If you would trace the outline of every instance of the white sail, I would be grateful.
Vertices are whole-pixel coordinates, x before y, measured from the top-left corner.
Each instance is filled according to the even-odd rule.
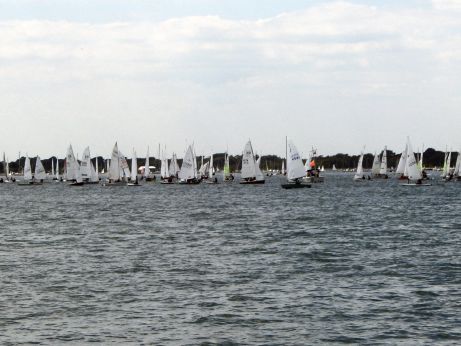
[[[208,161],[206,162],[201,164],[201,167],[199,169],[199,176],[203,176],[202,177],[206,175],[208,171],[209,166],[209,162]]]
[[[334,171],[336,171],[337,170],[335,164],[333,164],[332,169]]]
[[[301,178],[305,176],[305,168],[303,165],[303,163],[298,151],[291,139],[288,143],[287,152],[287,180],[293,180]]]
[[[179,173],[179,177],[181,180],[185,180],[192,179],[197,177],[196,169],[195,156],[193,151],[192,146],[189,146],[183,159],[182,165],[180,170]]]
[[[150,167],[149,169],[150,163],[149,152],[149,148],[148,146],[145,162],[144,175],[143,173],[144,178],[148,178],[150,174]]]
[[[126,158],[119,150],[119,159],[120,169],[122,174],[122,178],[124,178],[126,179],[131,176],[131,175],[128,163]]]
[[[362,150],[359,160],[355,176],[354,175],[354,179],[363,179],[364,175],[363,170],[363,160],[364,154]]]
[[[136,181],[137,175],[137,156],[135,151],[133,150],[131,166],[131,177],[130,177],[132,182]]]
[[[401,155],[399,161],[396,171],[397,174],[404,174],[406,165],[407,151],[407,145],[406,145],[404,150]]]
[[[285,174],[286,173],[285,170],[285,162],[283,159],[282,162],[281,174]]]
[[[422,175],[420,170],[419,170],[411,144],[410,140],[408,137],[407,150],[407,158],[406,163],[407,169],[408,179],[412,181],[416,181],[422,179]]]
[[[98,157],[96,157],[95,160],[95,169],[96,175],[98,178],[99,181],[99,172],[98,161]]]
[[[213,160],[213,154],[211,154],[209,166],[208,171],[208,175],[209,179],[211,179],[213,175],[214,171]]]
[[[90,151],[89,147],[86,147],[83,153],[83,154],[80,166],[80,171],[83,179],[89,180],[91,176],[91,158]]]
[[[164,179],[168,178],[170,176],[169,171],[168,159],[165,157],[165,153],[163,153],[161,163],[161,178]]]
[[[95,182],[99,182],[99,176],[97,171],[90,160],[88,163],[88,164],[90,168],[90,174],[89,181],[95,183]],[[96,159],[96,166],[97,164],[97,157]]]
[[[120,151],[119,153],[117,142],[116,142],[113,148],[111,158],[110,164],[110,168],[108,168],[109,174],[109,179],[115,181],[117,181],[121,179],[122,175],[122,173],[120,161]]]
[[[256,163],[254,157],[251,141],[248,141],[245,146],[243,154],[241,175],[242,179],[253,178],[257,177],[256,176]]]
[[[387,173],[387,146],[385,146],[383,152],[381,161],[379,174],[384,175],[388,174]]]
[[[43,165],[41,161],[39,156],[37,156],[36,161],[34,176],[36,180],[42,180],[46,179],[46,173]]]
[[[25,160],[24,169],[24,180],[31,180],[32,178],[32,172],[31,167],[30,158],[27,156]]]
[[[460,150],[457,155],[457,158],[454,171],[454,176],[461,176],[461,150]]]
[[[168,173],[170,177],[175,177],[179,171],[177,162],[175,153],[174,155],[173,153],[172,160],[171,158],[169,166],[168,170]]]
[[[68,181],[75,180],[80,176],[81,177],[79,164],[78,163],[76,159],[71,145],[70,145],[67,152],[66,159],[66,167],[67,173],[66,178]]]
[[[60,180],[59,167],[59,160],[57,157],[56,162],[56,167],[55,176],[57,180]]]
[[[261,156],[260,156],[257,161],[257,163],[255,168],[256,174],[255,178],[259,181],[260,180],[264,180],[264,175],[261,170],[260,165],[261,160]]]
[[[4,173],[7,180],[8,180],[9,174],[9,165],[7,160],[5,156],[5,153],[3,153],[3,161]]]
[[[372,167],[372,169],[371,173],[374,175],[378,175],[380,171],[381,161],[380,163],[379,155],[375,154],[377,153],[375,151],[374,159]]]
[[[230,170],[229,157],[226,151],[224,164],[223,171],[223,178],[224,180],[229,178],[230,176]]]

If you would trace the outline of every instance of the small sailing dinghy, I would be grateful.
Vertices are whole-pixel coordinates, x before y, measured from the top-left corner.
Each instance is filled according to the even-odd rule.
[[[408,176],[408,183],[401,184],[404,186],[432,186],[428,183],[423,183],[423,177],[421,171],[418,166],[415,157],[410,140],[408,137],[407,144],[407,150],[406,169]]]
[[[23,180],[19,182],[18,183],[19,186],[27,186],[38,185],[42,185],[42,182],[36,180],[35,175],[33,177],[31,166],[30,159],[27,155],[26,157],[24,167]],[[37,162],[39,162],[40,161],[38,157],[37,158]]]
[[[241,178],[240,184],[264,184],[265,182],[264,176],[261,171],[255,159],[252,146],[250,139],[246,144],[244,150],[242,161]]]
[[[69,186],[83,186],[84,184],[81,171],[80,166],[74,155],[73,150],[71,144],[68,149],[66,157],[67,177],[67,181],[70,181]]]
[[[107,186],[126,186],[126,177],[130,176],[128,165],[126,159],[120,151],[119,152],[117,141],[114,146],[112,151],[110,165],[108,169],[109,171],[109,178],[108,182],[103,185]]]
[[[190,144],[184,157],[182,165],[178,175],[180,180],[179,179],[179,184],[199,184],[201,181],[198,176],[197,170],[196,157],[193,149]]]
[[[362,150],[359,160],[356,173],[354,176],[354,181],[361,181],[365,180],[365,176],[363,170],[363,161],[364,153]]]
[[[126,185],[129,186],[141,186],[141,184],[139,182],[137,172],[137,156],[135,151],[133,150],[131,166],[131,171],[130,182]]]
[[[214,175],[215,175],[213,163],[213,154],[211,154],[208,170],[208,178],[205,182],[208,184],[218,184],[218,180],[217,179]]]
[[[226,182],[230,182],[234,180],[234,176],[232,175],[230,171],[229,156],[227,152],[226,151],[225,156],[223,171],[223,181]]]
[[[295,146],[291,140],[287,144],[287,152],[286,156],[287,166],[287,183],[281,185],[281,187],[285,189],[302,188],[309,188],[312,186],[302,180],[305,176],[305,169],[301,158]]]

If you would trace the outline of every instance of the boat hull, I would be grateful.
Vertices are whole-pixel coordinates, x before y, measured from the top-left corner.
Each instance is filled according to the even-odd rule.
[[[250,181],[242,180],[238,183],[246,185],[251,184],[249,185],[260,184],[264,184],[265,182],[265,180],[254,180]]]
[[[284,189],[290,189],[307,188],[311,188],[311,184],[299,183],[301,184],[291,183],[285,183],[287,184],[283,184],[280,186]]]

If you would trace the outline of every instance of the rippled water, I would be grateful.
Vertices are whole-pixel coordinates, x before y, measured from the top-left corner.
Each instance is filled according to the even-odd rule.
[[[270,177],[264,186],[230,184],[187,186],[154,184],[138,188],[89,186],[74,188],[56,183],[33,187],[0,184],[1,209],[0,278],[0,340],[2,344],[17,343],[61,344],[69,340],[72,344],[103,343],[172,345],[183,344],[333,344],[337,343],[388,344],[457,344],[461,338],[461,183],[438,183],[430,187],[402,187],[394,180],[353,183],[349,174],[329,174],[325,183],[301,190],[281,190],[281,177]]]

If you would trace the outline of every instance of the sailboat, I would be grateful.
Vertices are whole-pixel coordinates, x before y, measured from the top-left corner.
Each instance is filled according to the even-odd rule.
[[[197,170],[196,157],[192,146],[190,144],[183,159],[182,165],[178,175],[180,180],[179,183],[182,184],[199,184],[201,181],[198,176]]]
[[[332,171],[336,171],[337,169],[334,163],[332,166]]]
[[[155,180],[153,176],[151,176],[150,167],[150,162],[149,147],[148,147],[146,156],[145,160],[143,176],[142,178],[146,181],[151,181]]]
[[[23,180],[17,183],[20,186],[39,185],[43,185],[39,182],[35,181],[35,179],[32,175],[32,172],[30,159],[27,155],[24,163]]]
[[[380,172],[381,164],[381,162],[379,156],[375,151],[374,158],[371,173],[372,176],[374,177],[378,177]]]
[[[244,150],[242,161],[241,178],[240,184],[264,184],[265,182],[264,176],[258,166],[255,159],[250,139],[246,144]]]
[[[227,152],[226,151],[225,155],[223,171],[223,181],[225,182],[229,182],[234,180],[234,178],[230,171],[229,156]]]
[[[401,180],[406,179],[408,178],[405,173],[406,168],[407,150],[407,146],[406,144],[405,148],[400,157],[398,165],[396,170],[395,173],[400,175],[398,179]]]
[[[357,168],[356,173],[354,176],[354,181],[360,181],[365,180],[365,177],[363,169],[363,161],[364,153],[362,149],[362,151],[359,159]]]
[[[3,167],[5,178],[5,179],[2,178],[0,179],[0,183],[10,183],[11,181],[9,177],[9,166],[8,161],[5,156],[5,153],[3,153]]]
[[[170,161],[170,163],[168,171],[170,178],[177,178],[179,171],[179,166],[177,162],[177,159],[176,154],[173,153],[172,158]]]
[[[406,165],[407,169],[406,169],[408,176],[408,183],[403,184],[401,185],[408,186],[429,186],[432,184],[424,183],[422,181],[422,174],[417,164],[413,150],[411,144],[409,137],[407,140],[407,154]]]
[[[55,176],[54,180],[58,182],[61,180],[59,172],[59,160],[57,157],[56,162],[56,167]]]
[[[451,150],[445,154],[445,158],[443,170],[442,175],[442,179],[446,180],[444,181],[448,181],[452,180],[453,176],[452,172],[451,171],[451,159],[452,155]]]
[[[458,150],[457,158],[454,171],[453,174],[454,179],[457,181],[461,181],[461,149],[459,152]]]
[[[207,184],[217,184],[218,182],[217,178],[212,176],[214,175],[214,173],[213,156],[213,154],[211,154],[209,163],[208,172],[208,178],[206,181]]]
[[[79,163],[78,162],[73,152],[72,146],[70,145],[67,152],[66,159],[67,177],[67,181],[68,181],[72,182],[68,185],[73,186],[83,186],[83,181]]]
[[[282,164],[281,173],[282,175],[286,175],[287,173],[285,170],[285,160],[282,160]]]
[[[137,156],[135,151],[133,150],[131,165],[131,171],[130,182],[126,185],[131,186],[141,186],[139,183],[137,172]]]
[[[287,172],[287,183],[281,185],[283,189],[302,188],[310,188],[311,185],[302,181],[305,176],[305,169],[300,155],[299,154],[297,149],[291,140],[286,143],[287,148],[286,150]]]
[[[85,184],[98,184],[99,182],[99,178],[98,174],[91,161],[91,159],[90,150],[88,146],[84,151],[80,167],[82,178]]]
[[[126,159],[120,151],[119,152],[117,141],[114,146],[112,151],[110,164],[109,171],[109,180],[106,186],[126,186],[125,180],[129,175],[128,163],[127,165]]]
[[[377,177],[385,179],[388,179],[387,170],[387,146],[385,146],[383,152],[380,165],[379,173],[377,176]]]

